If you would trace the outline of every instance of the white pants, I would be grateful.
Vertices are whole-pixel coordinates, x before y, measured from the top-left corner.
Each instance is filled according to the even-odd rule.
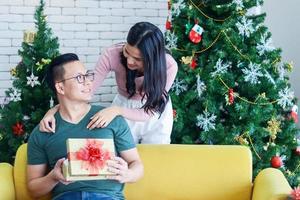
[[[135,143],[154,144],[170,144],[170,136],[172,131],[173,121],[173,113],[171,99],[169,99],[164,111],[160,117],[157,113],[148,120],[143,122],[129,120],[125,118],[129,126],[133,136]],[[112,105],[116,105],[122,107],[131,108],[135,109],[136,108],[140,108],[144,105],[140,100],[136,100],[128,99],[118,93],[112,103]]]

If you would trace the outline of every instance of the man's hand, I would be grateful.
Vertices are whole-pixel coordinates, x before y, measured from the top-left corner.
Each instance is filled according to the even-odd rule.
[[[63,176],[62,169],[63,163],[65,160],[65,158],[60,158],[62,159],[59,159],[56,163],[54,167],[50,173],[52,178],[55,180],[64,184],[67,185],[72,182],[69,181],[66,181],[65,177]]]
[[[121,183],[125,183],[130,181],[131,179],[131,172],[128,167],[128,163],[120,157],[115,157],[111,160],[110,160],[107,162],[108,170],[109,171],[115,174],[116,175],[108,175],[107,178],[111,180],[116,180]]]
[[[47,164],[31,165],[27,165],[27,184],[30,195],[35,198],[39,198],[52,191],[55,186],[60,182],[64,184],[68,184],[72,182],[70,182],[66,181],[62,173],[62,166],[65,159],[66,158],[60,158],[56,163],[54,168],[47,174]]]

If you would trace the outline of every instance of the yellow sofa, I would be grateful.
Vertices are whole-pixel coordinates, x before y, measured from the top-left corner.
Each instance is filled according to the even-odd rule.
[[[279,170],[271,168],[262,170],[252,184],[252,162],[251,151],[247,148],[242,146],[200,145],[138,145],[139,152],[144,163],[145,173],[143,179],[136,183],[132,184],[127,184],[125,188],[125,195],[128,200],[251,200],[285,200],[291,189],[291,188],[283,175]],[[0,163],[0,200],[6,200],[16,199],[23,200],[31,199],[26,188],[26,155],[27,145],[23,144],[18,150],[15,161],[14,167],[6,163]],[[42,199],[50,199],[49,195]]]

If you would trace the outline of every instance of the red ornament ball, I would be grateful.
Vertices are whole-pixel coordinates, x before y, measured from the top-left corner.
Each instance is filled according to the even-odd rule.
[[[282,160],[280,156],[273,156],[271,159],[271,166],[275,168],[280,168],[283,164]]]
[[[299,156],[300,156],[300,146],[295,149],[295,154]]]
[[[176,118],[177,116],[177,112],[174,108],[173,110],[173,118]]]

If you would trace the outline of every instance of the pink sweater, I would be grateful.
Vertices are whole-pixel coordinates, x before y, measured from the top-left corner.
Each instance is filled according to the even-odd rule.
[[[125,97],[128,97],[126,86],[126,71],[125,67],[121,63],[120,54],[124,45],[124,43],[120,44],[117,44],[110,47],[105,50],[100,57],[96,65],[95,70],[95,79],[93,83],[93,91],[95,91],[103,82],[108,73],[111,71],[115,72],[115,76],[117,85],[118,93]],[[176,62],[170,54],[166,54],[167,68],[167,76],[166,91],[169,91],[174,81],[178,68]],[[145,121],[153,115],[145,113],[143,109],[133,109],[123,108],[122,112],[124,117],[130,120],[137,121]],[[143,76],[135,79],[136,87],[136,93],[131,99],[137,100],[141,100],[142,96],[138,92],[140,88],[142,88],[144,78]]]

